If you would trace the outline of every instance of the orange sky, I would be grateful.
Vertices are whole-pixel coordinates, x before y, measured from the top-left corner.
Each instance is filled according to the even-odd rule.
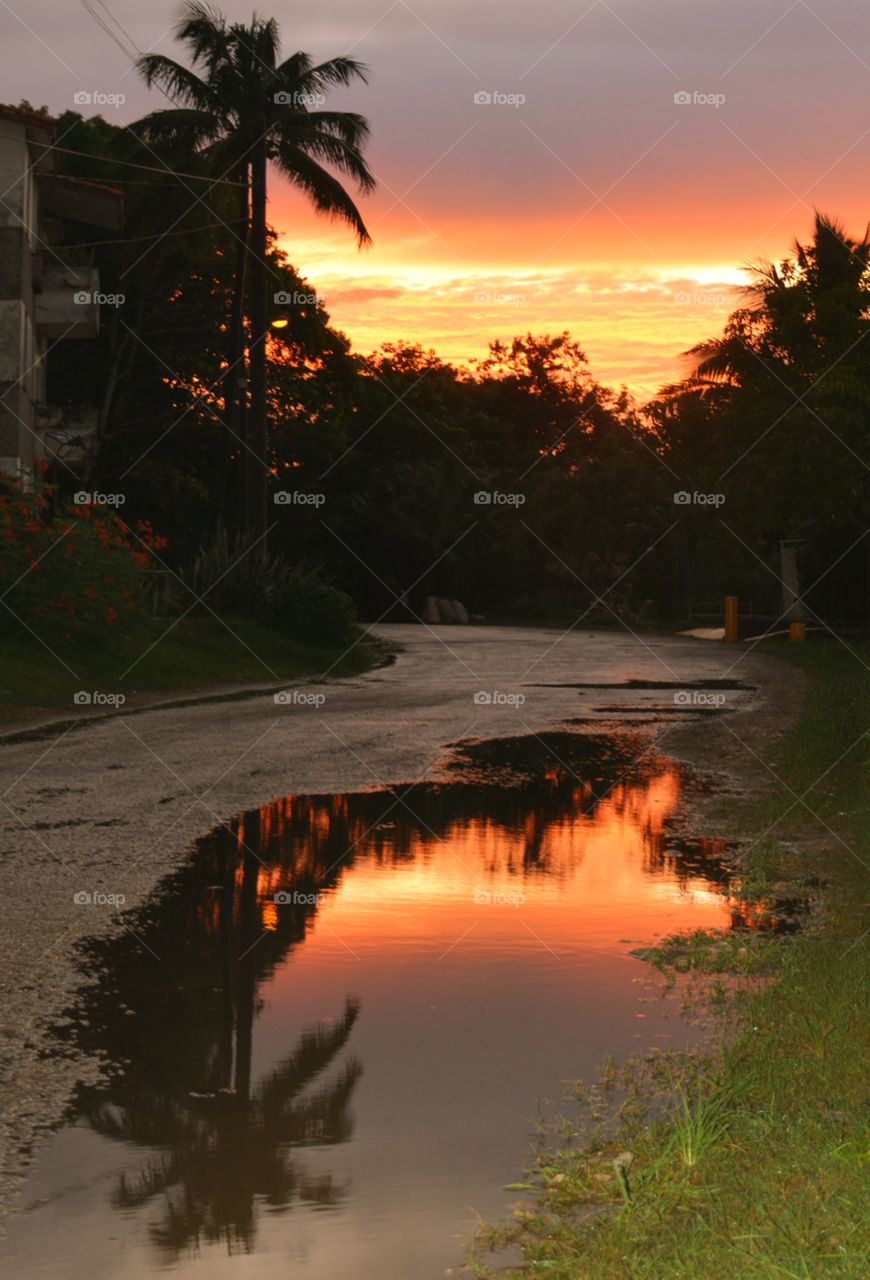
[[[723,175],[667,191],[636,178],[601,205],[580,186],[555,191],[552,209],[473,201],[460,209],[443,207],[443,193],[420,187],[400,205],[384,190],[362,203],[375,245],[360,252],[345,228],[316,219],[280,178],[274,183],[270,217],[280,232],[280,244],[316,288],[336,324],[363,353],[386,341],[417,340],[458,362],[483,355],[491,338],[569,329],[586,351],[594,376],[613,386],[624,385],[645,400],[685,368],[679,356],[696,342],[719,333],[729,313],[741,303],[740,287],[750,279],[746,267],[765,258],[777,260],[788,253],[795,238],[809,239],[815,206],[843,219],[852,235],[862,235],[870,203],[863,198],[870,146],[863,138],[837,172],[804,194],[813,177],[801,172],[786,187],[742,148],[742,155],[730,154],[727,175],[732,197],[722,190]]]
[[[408,215],[392,215],[375,229],[375,247],[358,253],[342,230],[317,224],[294,208],[291,221],[304,226],[303,234],[279,237],[283,248],[303,269],[337,325],[362,353],[400,337],[432,347],[442,356],[459,362],[484,355],[490,340],[527,332],[557,332],[567,328],[581,342],[596,378],[612,385],[625,384],[641,398],[680,373],[679,354],[701,338],[717,333],[736,303],[744,274],[731,264],[706,261],[699,251],[696,261],[648,263],[619,260],[605,236],[596,241],[601,251],[614,257],[570,261],[564,249],[533,265],[521,249],[531,238],[541,243],[555,240],[562,230],[552,224],[525,227],[522,232],[510,226],[426,229]],[[279,227],[284,223],[277,200],[272,216]],[[455,246],[459,244],[463,259],[457,260]]]
[[[852,235],[861,235],[868,219],[870,48],[865,0],[583,0],[548,0],[544,6],[499,0],[339,0],[306,9],[276,0],[258,8],[278,19],[285,52],[304,48],[316,60],[349,53],[369,67],[369,82],[335,91],[326,106],[363,112],[372,126],[368,157],[380,187],[361,203],[375,242],[372,250],[358,255],[349,231],[314,218],[304,202],[274,174],[269,212],[291,260],[325,299],[334,321],[363,353],[384,340],[416,339],[457,360],[482,355],[490,338],[569,329],[586,351],[595,377],[645,396],[679,373],[678,353],[722,328],[743,263],[783,255],[795,236],[809,236],[814,206],[843,220]],[[27,97],[60,113],[81,89],[125,96],[108,117],[122,125],[166,103],[142,84],[124,50],[77,6],[32,0],[26,23],[0,11],[6,101]],[[179,0],[111,0],[111,12],[133,47],[187,58],[172,35]],[[252,0],[217,0],[230,20],[250,20]]]
[[[370,157],[381,187],[363,206],[375,247],[359,254],[342,228],[316,221],[289,189],[276,184],[271,213],[288,253],[315,285],[335,320],[360,350],[405,336],[459,360],[483,354],[490,338],[568,328],[586,350],[595,377],[646,397],[681,372],[680,352],[720,330],[747,276],[741,266],[785,254],[796,236],[809,238],[815,206],[844,220],[852,234],[861,235],[868,218],[870,47],[858,0],[829,0],[823,8],[778,0],[736,0],[702,6],[683,0],[624,0],[580,6],[558,0],[535,13],[482,0],[476,15],[500,13],[500,28],[487,33],[454,1],[383,8],[373,0],[361,0],[363,11],[378,20],[353,50],[373,67],[372,85],[341,96],[369,113],[373,128]],[[521,105],[475,104],[479,90],[522,94]]]

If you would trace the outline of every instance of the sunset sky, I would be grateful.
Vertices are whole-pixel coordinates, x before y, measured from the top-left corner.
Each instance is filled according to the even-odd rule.
[[[401,338],[416,340],[455,360],[481,356],[490,338],[567,329],[582,343],[597,378],[646,396],[680,372],[679,352],[718,330],[734,302],[741,264],[784,254],[794,236],[808,237],[814,206],[843,219],[852,234],[861,235],[870,214],[870,26],[860,0],[593,0],[510,5],[501,0],[333,0],[317,6],[265,0],[257,8],[279,19],[286,51],[303,48],[319,59],[350,51],[370,66],[371,84],[333,95],[329,104],[359,110],[372,122],[370,158],[380,189],[363,203],[375,247],[359,253],[345,228],[316,219],[280,177],[273,178],[269,214],[294,265],[310,280],[358,351]],[[126,94],[124,105],[103,113],[122,124],[164,104],[159,94],[146,92],[120,49],[79,2],[0,0],[4,54],[3,101],[45,103],[55,113],[72,106],[77,90]],[[177,0],[88,0],[122,43],[182,56],[171,35]],[[250,0],[219,5],[233,18],[250,18]],[[481,93],[513,100],[475,102]]]

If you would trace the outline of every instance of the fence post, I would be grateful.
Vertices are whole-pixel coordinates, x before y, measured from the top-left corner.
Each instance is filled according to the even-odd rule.
[[[725,633],[724,638],[726,642],[732,643],[738,641],[738,622],[739,606],[738,597],[734,596],[726,596],[724,602],[724,623]]]

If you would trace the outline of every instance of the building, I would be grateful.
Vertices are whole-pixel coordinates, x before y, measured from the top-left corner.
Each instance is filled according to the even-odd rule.
[[[57,453],[58,442],[76,441],[79,452],[87,452],[87,435],[93,433],[97,415],[77,410],[75,421],[65,422],[65,412],[45,404],[45,372],[52,345],[60,341],[94,339],[99,333],[99,280],[87,249],[63,246],[65,225],[78,224],[108,232],[120,231],[124,217],[121,192],[60,174],[56,162],[56,121],[43,114],[0,104],[0,474],[16,478],[27,487],[31,483],[35,461]]]

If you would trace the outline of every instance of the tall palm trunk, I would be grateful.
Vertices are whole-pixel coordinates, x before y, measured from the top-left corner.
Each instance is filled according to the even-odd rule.
[[[268,465],[266,375],[266,347],[268,324],[266,244],[266,181],[267,159],[265,138],[260,136],[252,152],[251,177],[251,305],[250,382],[251,396],[248,437],[248,494],[247,527],[252,540],[258,541],[257,553],[265,559],[266,551]],[[257,133],[265,133],[265,119],[257,129]]]
[[[234,440],[243,438],[244,424],[240,403],[241,391],[246,385],[245,336],[244,328],[247,260],[249,244],[250,204],[248,181],[248,167],[246,164],[237,176],[245,185],[239,189],[238,226],[233,282],[233,291],[228,335],[227,366],[223,381],[223,418],[229,438],[226,442],[226,449],[220,451],[220,474],[217,492],[221,496],[222,520],[228,509],[235,511],[240,527],[244,527],[246,502],[245,481],[236,477],[246,477],[247,473],[243,456],[246,450],[240,449],[239,467],[233,474],[233,481],[228,485],[228,464]]]
[[[256,1003],[257,977],[256,957],[252,953],[261,934],[258,911],[257,894],[259,867],[260,829],[258,824],[248,840],[249,847],[244,850],[242,883],[239,897],[237,938],[241,953],[237,967],[237,986],[235,1056],[233,1086],[240,1101],[247,1102],[250,1097],[252,1062],[253,1028]]]

